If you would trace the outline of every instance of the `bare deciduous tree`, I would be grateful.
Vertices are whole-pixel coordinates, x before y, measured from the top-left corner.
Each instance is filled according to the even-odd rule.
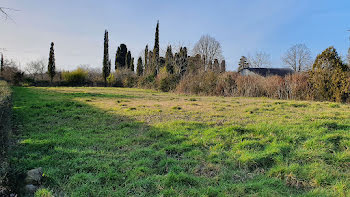
[[[249,55],[248,58],[248,62],[250,66],[250,67],[254,68],[258,68],[267,67],[271,66],[271,58],[270,54],[267,53],[263,51],[257,51],[253,56]]]
[[[42,60],[37,60],[29,62],[27,65],[26,70],[25,68],[26,72],[27,72],[31,75],[32,75],[34,80],[36,79],[37,75],[40,75],[42,80],[43,80],[43,78],[45,71],[46,66],[45,61],[45,60],[40,59]]]
[[[289,48],[285,55],[282,57],[282,61],[287,65],[293,69],[294,71],[298,72],[310,69],[312,63],[311,52],[309,48],[304,44],[296,44]]]
[[[219,61],[223,60],[221,44],[214,38],[208,35],[205,35],[200,38],[200,39],[195,45],[193,49],[193,55],[195,55],[199,54],[203,58],[206,65],[207,65],[215,59],[218,59]]]

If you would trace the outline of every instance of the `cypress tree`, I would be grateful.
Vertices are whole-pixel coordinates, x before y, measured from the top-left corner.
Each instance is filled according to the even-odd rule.
[[[4,58],[2,53],[1,55],[0,65],[0,69],[1,75],[3,73],[4,67]]]
[[[103,70],[102,68],[103,73],[103,77],[105,85],[106,87],[107,85],[107,78],[110,74],[111,70],[111,62],[109,58],[109,43],[108,32],[109,31],[105,30],[104,41],[104,47],[103,64]]]
[[[158,74],[159,72],[159,21],[157,21],[157,23],[155,35],[155,42],[153,52],[153,59],[152,64],[153,62],[153,68],[151,69],[154,69],[155,74]]]
[[[119,61],[121,50],[121,49],[122,48],[118,47],[116,52],[115,61],[115,70],[117,70],[120,66],[119,62],[120,60]]]
[[[187,49],[186,47],[182,48],[181,46],[180,51],[180,59],[181,63],[180,66],[181,64],[180,69],[180,74],[183,76],[187,70],[188,61],[187,60],[188,56],[187,53]]]
[[[138,59],[137,66],[137,71],[136,69],[137,72],[138,77],[139,76],[143,75],[143,70],[142,59],[140,56]]]
[[[56,73],[55,66],[55,61],[54,48],[54,44],[52,41],[51,44],[49,55],[48,68],[48,73],[50,78],[51,84],[53,81],[53,79]]]
[[[132,61],[131,53],[129,50],[126,55],[125,61],[127,62],[125,62],[126,66],[127,69],[131,69],[131,59]]]
[[[148,53],[148,69],[147,70],[148,74],[154,74],[153,69],[152,65],[153,66],[152,60],[153,62],[153,52],[150,50]]]
[[[222,73],[226,72],[226,65],[225,60],[222,60],[220,68],[220,72]]]
[[[215,72],[220,72],[220,67],[219,69],[220,65],[218,59],[214,59],[213,68],[212,70]]]
[[[149,54],[148,45],[146,45],[144,53],[144,62],[145,60],[144,69],[145,71],[148,70],[148,60],[149,56],[148,52]]]
[[[171,45],[167,47],[166,55],[164,56],[166,56],[165,59],[165,63],[166,69],[169,74],[173,74],[174,72],[174,57],[172,52],[172,48]]]
[[[127,59],[126,61],[128,51],[127,48],[128,47],[124,44],[121,44],[118,48],[116,54],[115,63],[115,67],[116,71],[118,69],[124,69],[127,65]]]

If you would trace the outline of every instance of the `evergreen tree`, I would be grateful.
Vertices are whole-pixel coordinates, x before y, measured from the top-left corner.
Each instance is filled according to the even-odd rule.
[[[347,78],[346,74],[348,67],[342,62],[341,58],[334,47],[330,47],[318,55],[313,65],[312,71],[311,71],[309,80],[313,87],[313,95],[316,100],[321,100],[344,101],[350,97],[348,90],[350,86],[350,82]]]
[[[144,62],[145,60],[144,65],[144,70],[146,71],[148,68],[148,61],[149,55],[148,54],[149,50],[148,49],[148,45],[146,45],[144,53]]]
[[[238,66],[239,64],[238,71],[239,72],[244,69],[247,68],[251,67],[250,66],[248,60],[245,56],[242,56],[240,59],[239,63]]]
[[[131,59],[130,68],[132,72],[136,72],[135,71],[134,68],[135,70],[134,65],[134,58],[132,57]]]
[[[174,72],[174,57],[172,52],[172,48],[171,45],[167,47],[167,49],[165,57],[165,63],[166,69],[169,74],[173,74]]]
[[[4,69],[4,58],[2,53],[1,55],[0,65],[0,69],[1,75],[3,73]]]
[[[226,65],[225,60],[222,60],[220,68],[220,72],[222,73],[226,72]]]
[[[187,52],[187,48],[185,47],[182,48],[181,46],[180,51],[180,72],[181,76],[183,76],[187,70],[188,63],[187,59],[188,57]]]
[[[127,51],[127,46],[125,44],[121,44],[118,48],[116,54],[115,63],[115,67],[116,71],[118,69],[122,69],[126,68],[126,62],[128,61],[126,61],[128,50]]]
[[[109,58],[109,43],[108,32],[109,31],[105,30],[104,41],[104,50],[103,61],[103,65],[102,72],[105,85],[106,87],[107,85],[107,78],[110,74],[111,70],[111,62]]]
[[[214,59],[214,61],[212,69],[214,72],[220,72],[220,65],[218,59]]]
[[[55,59],[54,48],[54,44],[52,41],[51,44],[49,55],[48,68],[48,73],[52,84],[53,80],[53,79],[56,73],[55,66]]]
[[[137,70],[136,71],[138,76],[139,76],[143,75],[143,70],[142,59],[140,56],[138,59],[137,66]]]
[[[153,58],[153,52],[150,50],[148,53],[148,69],[146,70],[148,74],[154,74],[153,67],[152,69],[153,63],[152,64]]]
[[[151,69],[153,69],[155,74],[158,74],[159,72],[159,21],[157,21],[157,23],[155,35],[155,42],[153,52],[153,59],[152,64],[153,62],[153,68]]]
[[[125,62],[127,69],[131,69],[131,59],[132,61],[131,53],[129,50],[126,55],[125,61],[127,62]]]

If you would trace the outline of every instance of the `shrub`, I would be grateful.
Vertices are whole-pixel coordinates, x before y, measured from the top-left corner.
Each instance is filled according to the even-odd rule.
[[[75,70],[70,72],[71,71],[66,71],[62,72],[62,76],[65,81],[68,82],[69,85],[84,85],[86,82],[88,74],[88,71],[85,70],[81,68],[79,68]]]
[[[108,79],[106,79],[109,86],[114,86],[112,85],[116,83],[116,79],[114,74],[112,73],[106,78]]]
[[[168,92],[175,89],[178,83],[180,76],[176,74],[169,74],[166,69],[166,67],[164,67],[159,71],[161,72],[157,75],[156,82],[157,89],[158,89],[164,92]]]
[[[8,196],[6,195],[7,189],[6,185],[7,180],[6,180],[8,168],[7,155],[8,148],[9,144],[9,140],[8,138],[11,132],[11,94],[10,89],[5,81],[0,81],[0,136],[0,196]]]
[[[188,74],[183,77],[180,81],[176,89],[177,93],[178,92],[189,94],[211,95],[215,95],[216,86],[218,77],[219,74],[211,71],[202,71],[197,74]]]
[[[284,77],[274,76],[263,77],[258,75],[246,76],[242,76],[235,72],[216,73],[209,71],[200,71],[202,72],[188,74],[183,77],[176,87],[176,91],[181,93],[190,94],[226,96],[260,97],[264,96],[277,99],[293,99],[297,100],[312,99],[312,87],[308,80],[310,75],[306,72],[302,72],[291,75],[288,75]],[[349,92],[350,85],[342,85],[347,88],[347,92]],[[346,96],[345,91],[338,93]]]
[[[120,87],[135,87],[137,84],[137,76],[134,72],[129,69],[117,69],[117,70],[114,75],[115,75],[115,82],[113,85],[113,86]]]
[[[237,78],[239,75],[238,73],[234,72],[226,72],[219,76],[218,80],[217,81],[215,92],[216,95],[229,96],[235,96],[235,95],[237,88]]]
[[[47,189],[43,188],[39,189],[35,192],[35,193],[34,197],[51,197],[55,196]]]
[[[237,82],[237,88],[235,96],[255,97],[264,96],[265,96],[263,88],[262,80],[263,82],[264,78],[260,76],[238,76],[237,79],[236,84]]]
[[[151,89],[155,87],[154,85],[155,77],[153,74],[149,75],[150,74],[146,74],[146,75],[139,77],[137,84],[138,87],[143,88],[147,88]]]
[[[308,80],[309,76],[307,72],[302,72],[286,76],[285,79],[285,85],[287,96],[286,94],[286,99],[303,100],[307,99],[311,99],[311,88],[309,82],[308,84]]]

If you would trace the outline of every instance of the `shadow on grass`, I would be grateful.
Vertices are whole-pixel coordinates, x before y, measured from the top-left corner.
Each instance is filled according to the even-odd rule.
[[[38,167],[43,167],[45,175],[43,185],[57,193],[57,195],[64,194],[70,196],[198,196],[206,195],[211,196],[225,195],[230,196],[252,195],[263,196],[285,196],[297,195],[303,192],[286,186],[282,181],[268,177],[263,174],[238,168],[234,162],[224,157],[213,159],[209,154],[209,149],[193,141],[181,132],[177,133],[167,129],[161,129],[137,121],[129,117],[110,114],[86,104],[75,101],[72,98],[81,97],[136,98],[122,95],[108,95],[84,93],[61,93],[39,89],[16,87],[14,91],[14,119],[19,130],[16,138],[20,141],[10,152],[10,158],[13,174],[22,174],[28,170]],[[198,128],[208,128],[207,124],[197,123],[184,125],[186,130]],[[19,182],[14,182],[20,186]]]
[[[112,94],[96,93],[63,93],[67,96],[75,98],[89,97],[106,98],[139,98],[135,96],[126,95],[116,94]]]

